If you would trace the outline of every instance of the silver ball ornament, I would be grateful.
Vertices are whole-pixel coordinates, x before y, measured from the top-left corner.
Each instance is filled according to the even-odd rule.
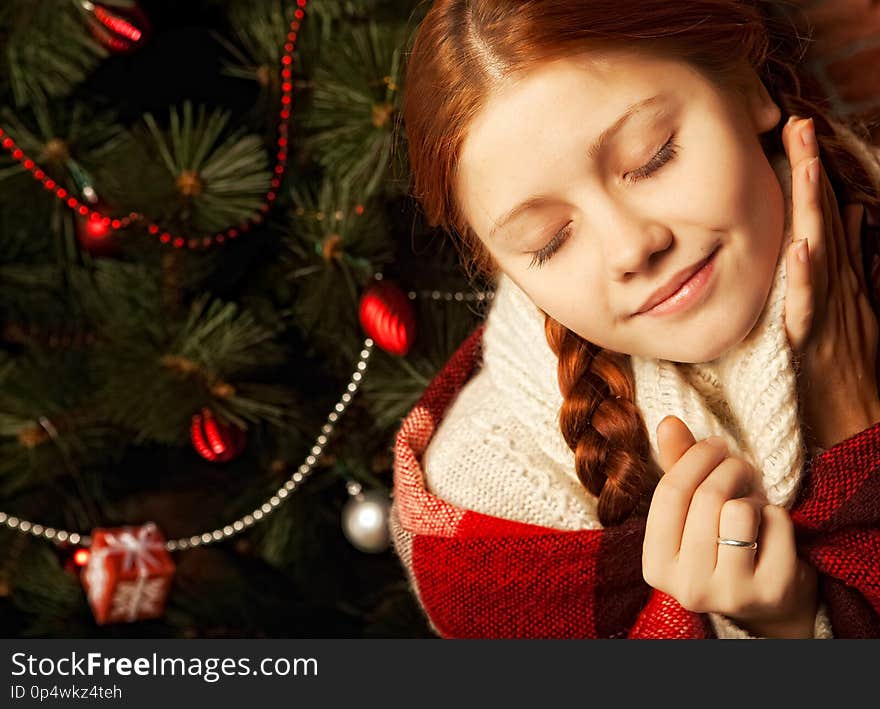
[[[371,553],[380,553],[386,550],[390,543],[390,533],[388,525],[390,505],[390,499],[387,493],[375,490],[354,494],[345,504],[342,511],[342,526],[344,534],[351,544],[361,551]]]

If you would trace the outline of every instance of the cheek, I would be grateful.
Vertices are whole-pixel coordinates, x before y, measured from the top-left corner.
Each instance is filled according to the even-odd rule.
[[[752,278],[765,277],[773,271],[779,255],[785,226],[785,200],[779,179],[764,154],[761,152],[755,155],[751,165],[747,168],[746,179],[742,180],[735,206],[736,225],[747,234],[744,246],[755,273]]]
[[[705,226],[725,230],[748,221],[763,186],[763,181],[756,178],[753,162],[728,135],[706,135],[704,141],[696,141],[695,153],[682,165],[680,191],[685,200],[682,205],[688,212],[687,221],[696,226]]]
[[[590,284],[601,283],[598,272],[593,273],[594,264],[586,265],[581,263],[578,271],[562,269],[550,279],[535,279],[535,282],[526,282],[523,286],[538,307],[564,326],[588,340],[600,345],[606,341],[613,327],[605,295],[602,289]]]
[[[559,322],[586,340],[601,347],[619,350],[622,344],[621,339],[625,334],[620,332],[620,325],[615,319],[600,290],[587,287],[566,287],[566,293],[571,293],[570,297],[555,298],[553,302],[548,304],[546,311]]]

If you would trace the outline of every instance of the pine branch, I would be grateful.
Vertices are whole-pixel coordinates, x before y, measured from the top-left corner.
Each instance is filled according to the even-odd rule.
[[[112,430],[95,418],[91,402],[94,384],[83,374],[88,373],[86,353],[44,351],[32,347],[27,353],[4,367],[0,398],[0,493],[7,496],[26,488],[35,488],[61,477],[72,477],[79,483],[80,470],[115,458],[119,449]]]
[[[292,18],[292,4],[286,0],[272,0],[257,2],[250,0],[235,0],[229,9],[229,20],[237,40],[237,46],[219,35],[215,35],[217,39],[235,59],[237,63],[225,62],[224,74],[256,81],[275,95],[279,88],[279,67],[283,46],[286,42],[289,24]]]
[[[49,265],[27,265],[20,263],[0,264],[0,321],[6,321],[7,325],[14,323],[54,322],[70,324],[70,314],[62,296],[63,292],[60,269]]]
[[[30,624],[22,635],[41,637],[87,637],[90,623],[86,599],[78,579],[63,571],[49,546],[37,540],[29,540],[27,552],[21,555],[17,568],[12,599],[16,606],[30,618]]]
[[[401,60],[405,31],[401,25],[380,26],[370,23],[360,27],[341,28],[336,39],[337,52],[324,55],[322,64],[315,70],[312,103],[300,121],[310,134],[304,139],[304,147],[315,152],[317,161],[329,171],[337,181],[350,186],[357,185],[365,195],[373,194],[389,174],[397,176],[405,172],[402,164],[392,165],[392,156],[402,157],[393,151],[396,115],[399,110],[401,77]]]
[[[51,217],[54,197],[33,184],[33,179],[20,173],[17,178],[6,180],[0,183],[0,264],[23,263],[35,264],[44,263],[52,257]]]
[[[126,130],[117,123],[115,114],[108,111],[97,113],[83,104],[56,101],[49,104],[38,100],[25,110],[14,111],[8,108],[0,109],[0,124],[16,141],[17,145],[39,165],[45,172],[70,193],[88,201],[88,195],[83,192],[87,185],[104,197],[104,190],[92,173],[99,173],[106,160],[127,140]],[[13,163],[0,171],[0,182],[16,176],[27,182],[31,190],[38,191],[40,187],[20,164]]]
[[[4,67],[7,73],[5,78],[11,89],[15,104],[20,107],[35,101],[44,100],[48,97],[67,95],[94,70],[100,60],[108,56],[107,51],[90,37],[83,11],[77,3],[55,0],[5,0],[3,11],[0,15],[0,36],[5,35]]]
[[[189,318],[170,345],[169,350],[199,363],[200,367],[216,372],[218,376],[228,377],[254,371],[266,366],[278,365],[284,361],[283,351],[272,341],[276,333],[258,324],[252,315],[235,304],[209,300],[208,295],[203,295],[191,306]]]
[[[296,208],[291,217],[290,233],[283,240],[282,269],[295,288],[292,310],[294,322],[315,350],[323,354],[334,371],[341,374],[351,367],[361,346],[363,335],[357,315],[361,293],[375,271],[393,260],[393,245],[383,225],[378,203],[367,203],[363,215],[357,215],[346,187],[324,180],[317,189],[313,186],[294,185],[290,186],[290,197]]]
[[[399,21],[401,17],[408,16],[410,11],[407,5],[417,4],[421,0],[324,0],[309,6],[307,17],[310,22],[317,23],[320,27],[310,29],[325,42],[336,42],[335,36],[340,26],[347,25],[361,24],[372,21],[382,23],[389,21]]]
[[[252,314],[233,303],[224,303],[203,293],[192,305],[182,323],[165,318],[158,279],[142,266],[107,262],[96,263],[94,292],[87,304],[103,335],[90,358],[95,372],[100,373],[96,395],[102,416],[109,422],[135,432],[135,442],[151,441],[174,446],[186,442],[191,415],[209,405],[234,423],[266,421],[281,426],[290,424],[286,406],[296,398],[280,384],[273,391],[247,380],[284,363],[286,355],[276,340],[278,332],[259,324]]]
[[[216,231],[240,223],[259,209],[271,179],[266,152],[261,139],[254,135],[244,135],[237,130],[220,142],[230,116],[227,112],[217,111],[208,114],[204,106],[200,106],[195,116],[191,102],[184,102],[182,118],[176,109],[171,110],[169,131],[162,132],[152,114],[144,115],[144,121],[178,198],[161,212],[160,220],[185,225],[197,230]]]

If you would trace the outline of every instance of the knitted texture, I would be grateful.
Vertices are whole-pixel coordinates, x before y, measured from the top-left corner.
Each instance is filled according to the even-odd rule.
[[[393,544],[412,588],[433,630],[443,638],[718,638],[711,616],[687,611],[670,596],[647,585],[641,575],[641,556],[645,519],[637,517],[608,529],[563,530],[497,517],[454,505],[427,490],[421,460],[451,405],[479,367],[485,323],[475,329],[435,377],[401,425],[395,438],[394,491],[390,517]],[[821,596],[828,611],[824,625],[817,620],[817,635],[824,626],[837,637],[856,638],[880,637],[880,435],[879,423],[816,456],[805,471],[807,482],[791,510],[799,553],[819,571]]]

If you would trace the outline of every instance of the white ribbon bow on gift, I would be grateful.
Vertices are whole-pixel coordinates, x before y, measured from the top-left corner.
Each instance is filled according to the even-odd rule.
[[[155,523],[149,523],[139,528],[136,535],[126,529],[118,534],[106,533],[105,538],[107,545],[96,552],[105,558],[111,554],[124,554],[122,565],[122,571],[128,571],[136,562],[139,576],[144,576],[148,574],[150,564],[158,564],[158,559],[151,554],[151,550],[162,550],[165,543],[152,537],[157,531]]]

